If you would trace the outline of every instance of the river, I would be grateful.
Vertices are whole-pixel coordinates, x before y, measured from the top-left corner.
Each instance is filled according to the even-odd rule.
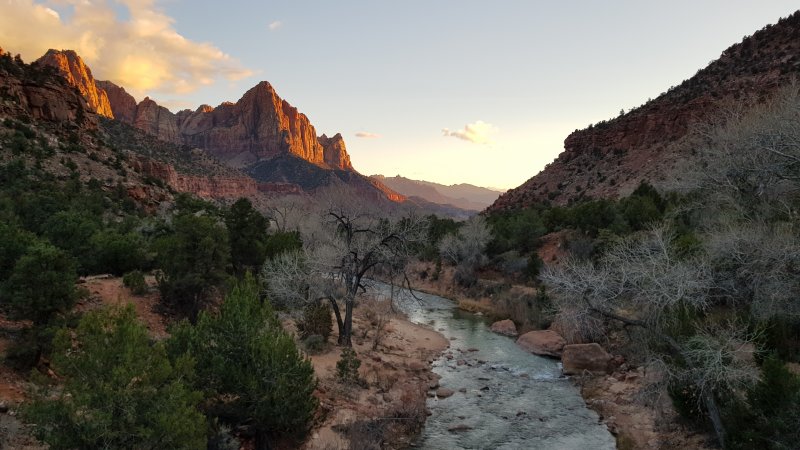
[[[472,449],[535,449],[574,450],[615,449],[615,440],[594,412],[587,408],[577,388],[561,375],[560,364],[554,360],[533,355],[519,348],[512,339],[489,331],[489,325],[483,317],[458,310],[452,301],[431,294],[415,293],[420,302],[405,292],[395,297],[395,304],[413,322],[430,326],[450,340],[451,346],[433,364],[433,371],[441,376],[440,385],[456,392],[451,397],[439,399],[435,397],[427,399],[431,414],[417,443],[418,448],[435,450]],[[384,295],[388,295],[388,286],[378,284],[375,288]]]

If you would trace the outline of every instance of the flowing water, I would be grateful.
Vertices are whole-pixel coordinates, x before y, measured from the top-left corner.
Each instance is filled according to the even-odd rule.
[[[561,375],[560,365],[557,361],[532,355],[518,347],[512,339],[490,332],[485,318],[456,309],[453,302],[434,295],[415,293],[420,302],[407,293],[395,294],[395,303],[413,322],[430,326],[451,341],[451,347],[433,363],[433,371],[441,376],[440,385],[456,392],[449,398],[429,398],[428,403],[431,412],[417,446],[426,449],[553,449],[557,450],[616,449],[614,439],[605,426],[599,422],[598,415],[587,408],[576,387]],[[388,296],[389,286],[377,285],[378,291]],[[452,360],[445,357],[452,353]]]

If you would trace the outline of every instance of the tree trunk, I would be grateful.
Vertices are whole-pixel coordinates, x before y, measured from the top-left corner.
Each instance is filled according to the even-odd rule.
[[[268,438],[267,434],[264,430],[256,430],[255,439],[255,450],[269,450],[271,449]]]
[[[352,347],[351,337],[352,333],[352,322],[354,301],[348,299],[345,303],[345,314],[343,330],[340,334],[338,342],[340,346],[341,345],[349,347]]]
[[[335,315],[337,323],[337,327],[340,341],[341,344],[341,338],[344,334],[344,323],[341,316],[340,310],[338,304],[334,299],[329,297],[330,303]]]
[[[713,392],[705,392],[703,395],[703,403],[707,410],[709,417],[710,418],[720,446],[724,449],[725,447],[725,431],[720,412],[715,400]]]

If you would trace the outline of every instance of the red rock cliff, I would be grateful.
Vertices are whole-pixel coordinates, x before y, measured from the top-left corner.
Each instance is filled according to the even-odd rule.
[[[318,138],[319,143],[322,145],[325,163],[331,168],[345,170],[354,170],[347,152],[344,140],[340,133],[336,133],[333,137],[329,138],[324,134]]]
[[[70,85],[77,87],[80,92],[86,99],[91,110],[97,114],[111,118],[114,117],[108,96],[105,91],[97,86],[91,71],[84,63],[82,59],[73,50],[64,50],[60,51],[51,49],[36,62],[37,63],[54,67],[61,73]]]
[[[109,81],[96,81],[97,86],[106,92],[114,118],[131,125],[135,124],[137,104],[133,96],[126,92],[125,89]]]

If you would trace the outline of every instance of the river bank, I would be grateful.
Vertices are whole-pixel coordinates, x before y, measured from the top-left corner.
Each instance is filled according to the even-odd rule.
[[[342,450],[352,448],[356,444],[361,448],[404,448],[409,446],[424,424],[429,412],[426,406],[426,394],[431,387],[438,385],[438,376],[431,371],[431,364],[450,344],[442,335],[425,326],[413,323],[398,311],[393,311],[387,301],[366,300],[354,309],[354,326],[353,347],[361,362],[359,374],[364,382],[358,386],[343,385],[336,377],[336,364],[343,348],[330,344],[326,352],[310,357],[319,381],[317,395],[320,401],[319,419],[303,448],[309,450]],[[336,333],[328,339],[330,343],[336,342]]]
[[[714,448],[709,435],[683,422],[675,410],[665,388],[658,383],[661,374],[643,367],[627,363],[616,367],[614,371],[606,375],[570,376],[570,381],[579,389],[586,406],[598,414],[603,423],[616,438],[617,448],[622,449],[673,450]],[[506,304],[497,309],[496,294],[480,295],[492,291],[492,286],[501,285],[520,302],[526,301],[537,290],[529,286],[514,285],[501,279],[479,280],[486,284],[483,288],[467,291],[453,282],[453,267],[443,267],[436,278],[429,276],[433,269],[433,263],[415,262],[410,273],[410,280],[415,289],[454,300],[462,310],[481,314],[491,321],[510,318],[517,322],[520,335],[532,329],[530,325],[519,327],[520,321]],[[607,350],[614,351],[612,344]]]

